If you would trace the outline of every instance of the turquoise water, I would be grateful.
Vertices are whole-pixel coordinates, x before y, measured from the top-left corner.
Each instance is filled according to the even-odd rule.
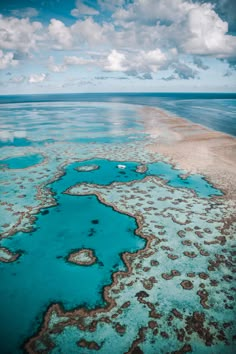
[[[16,348],[22,344],[23,339],[26,339],[35,332],[42,319],[42,314],[52,302],[61,302],[66,309],[70,309],[80,306],[91,308],[104,304],[102,293],[103,286],[111,283],[111,274],[118,270],[126,270],[120,256],[125,250],[135,251],[144,247],[145,241],[134,234],[137,225],[134,219],[114,211],[113,209],[102,204],[94,196],[86,197],[77,197],[61,194],[57,197],[58,203],[56,207],[45,209],[37,217],[34,233],[18,233],[2,242],[2,246],[6,247],[15,252],[23,252],[17,263],[0,263],[1,280],[0,295],[0,303],[1,321],[6,325],[1,330],[1,346],[6,352],[15,353]],[[94,249],[99,262],[91,266],[81,266],[68,263],[65,259],[71,251],[79,248],[89,248]]]
[[[147,171],[144,173],[139,173],[135,171],[139,164],[136,162],[111,161],[107,160],[93,159],[85,161],[73,163],[66,168],[65,175],[62,179],[60,179],[53,184],[53,190],[63,192],[68,186],[72,186],[78,183],[89,183],[103,185],[108,185],[115,181],[118,182],[129,182],[135,180],[140,180],[148,176],[157,176],[167,181],[167,184],[173,187],[193,189],[198,196],[205,198],[215,195],[223,195],[220,191],[216,189],[200,175],[193,175],[182,180],[181,175],[185,172],[173,168],[170,164],[162,162],[158,162],[147,164]],[[84,165],[98,165],[100,168],[90,172],[77,172],[76,167]],[[127,166],[125,169],[118,169],[118,164]]]
[[[15,147],[30,146],[34,144],[30,141],[24,138],[14,138],[13,136],[13,139],[8,139],[10,140],[6,139],[0,140],[0,147],[9,146],[17,146]]]
[[[20,138],[14,137],[10,139],[5,139],[1,140],[0,138],[0,148],[7,146],[17,147],[36,146],[40,146],[45,144],[54,142],[54,140],[53,139],[49,139],[37,141],[28,140],[27,138]]]
[[[22,169],[30,167],[40,163],[43,161],[43,156],[38,154],[34,154],[32,155],[28,155],[15,157],[2,160],[0,160],[0,167],[1,165],[5,165],[10,169]]]
[[[0,304],[1,318],[5,324],[1,336],[6,339],[2,346],[11,353],[22,344],[23,338],[26,339],[35,332],[42,318],[43,313],[51,303],[62,303],[65,309],[72,309],[79,306],[84,306],[91,308],[104,304],[102,293],[103,286],[111,283],[111,275],[114,271],[126,269],[120,255],[125,251],[133,252],[144,247],[145,241],[134,234],[137,225],[134,219],[114,211],[111,207],[107,207],[100,203],[95,196],[72,196],[62,193],[69,187],[82,182],[108,185],[113,182],[125,182],[142,179],[146,176],[155,175],[167,179],[170,186],[193,188],[200,195],[206,197],[213,193],[218,194],[220,193],[199,176],[189,177],[183,181],[179,175],[180,171],[174,169],[169,165],[161,162],[149,164],[147,173],[136,173],[137,162],[124,162],[94,159],[86,161],[73,163],[66,168],[64,176],[50,185],[56,195],[58,206],[44,209],[38,214],[34,232],[24,234],[20,232],[9,238],[2,241],[1,245],[21,254],[20,258],[14,263],[0,263],[1,281],[0,296],[1,300]],[[66,258],[74,249],[89,248],[93,249],[98,260],[96,264],[88,267],[67,263]],[[96,170],[85,172],[78,172],[75,167],[94,164],[100,167]],[[118,168],[118,164],[123,164],[127,167],[122,170]]]
[[[200,175],[199,174],[191,175],[186,178],[181,178],[181,175],[184,174],[184,171],[176,170],[169,164],[161,162],[156,163],[148,164],[148,168],[147,175],[155,175],[160,177],[168,181],[168,183],[171,187],[192,189],[199,197],[209,197],[213,195],[222,195],[222,192],[215,188]]]

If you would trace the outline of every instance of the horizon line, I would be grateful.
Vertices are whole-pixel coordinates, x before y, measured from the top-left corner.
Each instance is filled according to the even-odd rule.
[[[84,95],[95,94],[99,95],[110,94],[232,94],[236,95],[236,92],[230,91],[225,92],[219,91],[152,91],[148,92],[144,91],[131,91],[123,92],[119,91],[113,92],[107,92],[103,91],[105,92],[54,92],[46,93],[48,92],[42,93],[16,93],[8,94],[10,93],[4,94],[0,94],[0,97],[13,96],[30,96],[51,95]]]

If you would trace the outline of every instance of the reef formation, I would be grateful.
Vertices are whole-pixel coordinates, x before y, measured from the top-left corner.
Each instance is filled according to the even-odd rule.
[[[147,354],[166,353],[233,353],[235,346],[235,277],[236,247],[235,242],[236,228],[234,188],[230,194],[234,172],[230,164],[224,173],[228,176],[222,183],[218,173],[213,172],[212,165],[206,169],[206,176],[202,173],[204,165],[185,163],[179,157],[186,139],[181,144],[176,137],[176,123],[182,124],[183,130],[190,129],[199,137],[205,129],[169,116],[154,109],[147,109],[144,111],[146,130],[150,137],[146,140],[120,144],[84,144],[65,142],[54,142],[44,145],[20,147],[20,151],[10,151],[6,146],[2,150],[2,160],[19,156],[39,154],[44,159],[37,164],[17,170],[4,167],[0,172],[1,178],[2,197],[0,205],[1,220],[0,224],[1,232],[0,262],[4,264],[21,260],[24,255],[20,252],[13,253],[5,244],[9,237],[13,237],[17,232],[32,233],[38,214],[56,206],[58,202],[51,184],[66,175],[66,167],[76,162],[82,163],[75,171],[87,174],[102,170],[99,165],[93,163],[93,159],[104,159],[128,166],[127,162],[136,161],[134,172],[142,175],[139,179],[116,181],[105,184],[85,181],[68,186],[61,192],[73,198],[95,196],[100,202],[118,212],[134,218],[137,224],[135,235],[145,240],[145,247],[134,252],[126,250],[119,255],[125,265],[124,269],[113,272],[110,284],[105,284],[103,290],[104,305],[91,308],[83,306],[68,310],[62,303],[49,303],[41,324],[32,337],[25,340],[24,349],[29,353],[90,353],[94,350],[103,354],[113,352],[118,354],[129,353],[143,353]],[[72,250],[65,260],[75,266],[96,267],[100,261],[94,250],[87,248]],[[149,165],[160,161],[170,163],[174,169],[180,168],[179,175],[183,185],[177,187],[161,175],[147,174]],[[201,188],[196,190],[194,186],[185,188],[184,183],[190,176],[193,183],[196,172],[201,172],[206,179],[202,190],[207,187],[215,189],[209,196],[201,195]],[[167,119],[175,125],[173,129],[168,125],[168,141],[164,142]],[[159,132],[149,128],[156,124],[155,113],[160,119]],[[224,137],[231,150],[235,142],[230,138]],[[128,173],[126,167],[121,173]],[[114,237],[119,237],[114,229]],[[171,138],[173,144],[170,148]]]

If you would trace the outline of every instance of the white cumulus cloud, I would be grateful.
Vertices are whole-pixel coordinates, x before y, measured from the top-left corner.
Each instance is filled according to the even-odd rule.
[[[4,53],[1,49],[0,52],[0,69],[5,69],[11,66],[16,66],[18,64],[18,60],[15,60],[14,58],[14,54],[11,52]]]
[[[39,59],[41,64],[46,65],[51,72],[58,73],[66,71],[72,65],[80,66],[87,65],[95,66],[103,71],[118,72],[124,72],[126,78],[130,75],[140,78],[151,80],[155,73],[168,69],[166,80],[196,78],[201,70],[209,70],[204,58],[211,57],[229,62],[231,70],[236,69],[236,37],[228,32],[228,24],[225,17],[221,17],[222,12],[218,11],[220,0],[98,0],[95,7],[95,2],[88,0],[78,0],[71,14],[76,17],[71,23],[71,18],[67,22],[61,19],[51,18],[49,25],[34,21],[30,17],[37,16],[37,10],[30,8],[9,11],[13,16],[7,17],[0,14],[0,69],[4,69],[18,64],[29,58],[36,64]],[[43,82],[48,77],[45,73],[33,74],[25,80],[31,83]],[[54,50],[63,51],[63,59],[60,64],[54,58]],[[222,0],[220,8],[226,8],[222,4],[223,2],[228,4],[231,0]],[[110,14],[109,19],[103,15],[103,11]],[[40,58],[33,55],[36,50],[40,54]],[[37,72],[46,70],[38,68]],[[216,6],[212,5],[216,1]]]
[[[210,4],[203,4],[191,10],[188,14],[186,28],[187,32],[189,35],[187,41],[183,44],[183,48],[187,53],[205,55],[213,55],[220,58],[229,56],[235,54],[236,56],[236,37],[227,34],[228,30],[228,24],[221,19],[216,13]]]
[[[94,19],[90,17],[89,17],[84,20],[80,20],[73,24],[70,29],[72,35],[74,39],[74,43],[78,45],[85,45],[104,46],[109,43],[109,34],[114,32],[114,28],[112,24],[106,23],[100,24],[94,21]]]
[[[143,51],[141,52],[140,59],[141,67],[145,66],[150,69],[148,71],[157,72],[160,67],[164,64],[165,64],[167,60],[167,56],[158,48],[157,49],[145,52]]]
[[[57,49],[67,49],[71,47],[72,45],[73,40],[70,29],[61,21],[56,19],[51,19],[48,29],[49,35],[54,42],[55,40],[55,45],[53,46]]]
[[[163,21],[180,22],[185,15],[187,11],[194,7],[191,1],[181,0],[135,0],[125,8],[120,8],[113,14],[113,18],[121,24],[125,22],[135,21],[137,23],[142,23],[150,25],[153,25],[159,21]]]
[[[117,26],[119,26],[119,37],[124,44],[126,38],[129,46],[131,45],[130,40],[131,38],[133,46],[138,47],[145,46],[147,49],[153,46],[164,48],[175,47],[181,53],[214,56],[218,58],[223,58],[236,56],[236,37],[228,34],[228,24],[220,18],[212,4],[208,3],[193,2],[189,0],[135,0],[125,7],[117,9],[113,14],[113,18]]]
[[[145,73],[145,77],[151,78],[150,73],[155,73],[160,69],[165,67],[168,60],[166,54],[162,52],[159,48],[154,49],[156,50],[135,52],[131,53],[126,51],[125,53],[120,52],[117,50],[113,49],[105,61],[106,62],[101,61],[103,64],[103,68],[107,71],[114,71],[125,72],[129,74],[129,75],[133,75],[137,76],[138,73]]]
[[[28,82],[31,83],[39,83],[45,81],[47,77],[47,74],[43,73],[39,73],[41,74],[31,74],[28,79]]]
[[[107,58],[107,62],[104,68],[105,70],[110,71],[125,71],[129,68],[126,65],[126,58],[124,54],[119,52],[116,50],[112,50],[110,54],[109,54]]]
[[[48,29],[49,39],[51,39],[53,48],[61,50],[76,49],[87,46],[108,46],[112,42],[114,38],[113,34],[115,34],[113,25],[105,22],[102,24],[96,23],[92,17],[89,17],[83,20],[78,20],[70,26],[66,26],[62,21],[55,19],[51,19]]]
[[[34,22],[30,22],[29,18],[24,18],[20,19],[13,17],[5,17],[0,15],[0,49],[19,51],[25,53],[30,53],[31,50],[35,50],[40,42],[43,38],[42,33],[42,29],[43,27],[41,23],[36,21]]]

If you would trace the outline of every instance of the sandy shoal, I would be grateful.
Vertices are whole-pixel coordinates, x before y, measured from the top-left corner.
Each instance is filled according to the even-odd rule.
[[[222,190],[227,198],[236,200],[236,139],[232,136],[220,132],[214,131],[200,125],[191,122],[183,118],[173,116],[167,112],[156,108],[149,107],[141,108],[145,130],[152,138],[152,143],[147,147],[151,152],[160,154],[169,158],[174,165],[191,173],[199,173],[206,177],[214,186]]]

